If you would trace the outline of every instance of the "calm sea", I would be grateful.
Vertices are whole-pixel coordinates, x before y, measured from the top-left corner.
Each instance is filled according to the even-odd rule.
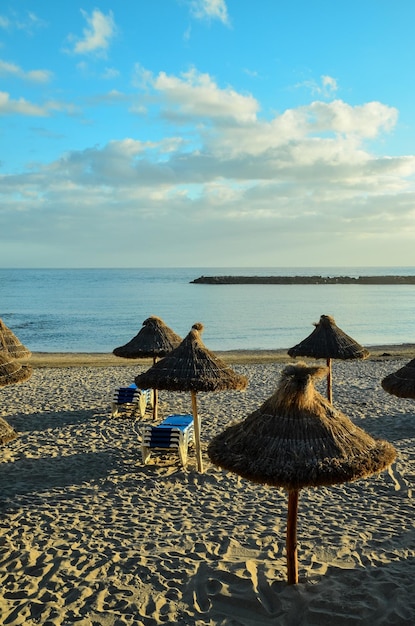
[[[143,320],[155,314],[184,338],[194,322],[202,322],[205,328],[202,339],[210,350],[290,348],[311,333],[321,314],[332,315],[341,329],[365,346],[384,344],[415,343],[415,286],[383,285],[194,285],[189,282],[202,275],[290,275],[355,276],[393,274],[398,275],[415,275],[415,267],[373,268],[219,268],[141,269],[0,269],[0,317],[32,352],[92,352],[107,353],[129,341],[141,329]]]

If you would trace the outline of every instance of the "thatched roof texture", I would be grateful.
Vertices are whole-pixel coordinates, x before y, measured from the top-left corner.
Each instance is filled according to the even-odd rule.
[[[311,334],[298,344],[288,350],[288,354],[293,357],[304,357],[340,359],[342,360],[353,359],[363,359],[369,356],[369,351],[358,343],[337,326],[333,317],[328,315],[321,315],[319,322],[315,324],[315,329]]]
[[[174,391],[183,391],[206,392],[232,390],[244,390],[248,382],[246,377],[238,374],[221,359],[207,349],[201,338],[204,324],[196,323],[180,345],[161,360],[155,364],[146,372],[137,376],[134,381],[139,388],[153,388]]]
[[[6,350],[13,358],[18,359],[23,358],[27,358],[31,356],[31,351],[22,344],[21,342],[5,323],[0,319],[0,351]]]
[[[23,382],[29,379],[32,374],[32,367],[28,365],[23,365],[15,359],[6,351],[0,350],[0,387]]]
[[[415,358],[401,368],[385,377],[381,382],[382,388],[387,392],[400,398],[404,398],[415,399]]]
[[[214,392],[230,390],[243,390],[247,387],[248,379],[244,376],[237,374],[227,364],[206,348],[200,336],[203,330],[203,324],[195,323],[187,336],[183,340],[180,345],[144,373],[137,376],[134,381],[138,387],[168,390],[173,391],[191,391],[197,466],[199,471],[203,472],[203,466],[200,443],[200,417],[197,409],[196,396],[197,392]]]
[[[151,316],[144,321],[141,329],[136,336],[123,346],[118,347],[113,350],[113,354],[120,357],[133,359],[151,357],[162,357],[166,355],[179,345],[181,341],[181,337],[165,324],[162,319],[156,316]]]
[[[213,463],[254,482],[295,490],[307,487],[329,485],[351,481],[369,476],[386,468],[394,461],[396,454],[394,447],[386,441],[374,439],[328,402],[314,387],[314,380],[326,375],[327,367],[308,367],[303,363],[287,366],[283,371],[277,390],[261,407],[249,415],[243,422],[232,425],[212,440],[208,447],[208,454]]]
[[[0,417],[0,445],[2,445],[17,438],[17,433],[4,419]]]

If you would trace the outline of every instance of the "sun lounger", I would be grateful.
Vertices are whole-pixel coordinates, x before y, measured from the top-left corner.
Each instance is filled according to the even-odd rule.
[[[119,413],[120,409],[126,409],[131,415],[144,417],[148,405],[152,405],[152,390],[150,389],[144,390],[138,389],[134,383],[128,387],[120,387],[116,388],[112,399],[111,414],[112,417],[116,417]]]
[[[152,451],[157,450],[166,452],[168,450],[176,451],[184,468],[187,465],[188,447],[193,441],[193,417],[190,413],[184,415],[171,415],[158,425],[154,426],[147,424],[142,425],[142,459],[144,464],[148,463]]]

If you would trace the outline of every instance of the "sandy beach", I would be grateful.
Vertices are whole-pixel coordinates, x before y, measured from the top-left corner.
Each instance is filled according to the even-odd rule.
[[[129,361],[109,355],[35,354],[28,361],[35,369],[29,381],[1,389],[0,415],[20,433],[17,439],[1,447],[0,470],[0,607],[2,625],[83,626],[178,625],[277,626],[413,625],[415,621],[415,514],[413,491],[415,472],[415,401],[392,397],[381,388],[380,380],[415,357],[415,345],[373,347],[367,361],[333,362],[333,404],[373,436],[386,439],[395,446],[399,455],[391,470],[374,477],[335,487],[300,491],[298,530],[299,585],[286,584],[285,536],[287,492],[250,483],[211,465],[206,452],[208,441],[232,421],[243,419],[273,393],[283,366],[292,361],[284,351],[217,353],[250,380],[246,392],[198,393],[204,472],[198,474],[193,449],[185,470],[175,454],[152,455],[149,465],[141,464],[140,425],[153,420],[150,413],[140,420],[126,415],[110,418],[111,398],[115,387],[132,383],[135,376],[151,366],[151,361]],[[160,416],[191,412],[190,394],[160,391]],[[324,383],[317,387],[324,395]]]

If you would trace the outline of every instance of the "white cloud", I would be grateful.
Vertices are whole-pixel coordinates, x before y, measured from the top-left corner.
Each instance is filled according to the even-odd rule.
[[[148,85],[151,78],[154,89],[163,95],[166,103],[170,109],[170,114],[174,116],[181,115],[185,117],[216,118],[226,118],[235,120],[239,123],[254,122],[259,109],[259,105],[256,99],[250,95],[243,95],[230,88],[221,89],[210,76],[192,69],[178,77],[169,75],[161,71],[155,79],[146,72],[145,76]]]
[[[217,19],[227,25],[229,21],[227,6],[225,0],[190,0],[190,8],[193,16],[198,19],[209,19],[207,20]]]
[[[85,80],[94,80],[99,79],[107,81],[108,80],[114,80],[120,78],[120,71],[115,68],[111,67],[106,67],[102,70],[98,71],[93,63],[83,60],[76,63],[76,68]]]
[[[28,34],[32,34],[35,29],[46,27],[47,23],[42,19],[37,16],[34,12],[28,11],[25,15],[21,16],[14,12],[13,13],[11,19],[5,15],[0,15],[0,28],[7,30],[12,30],[14,29],[27,32]]]
[[[113,236],[128,224],[123,240],[123,249],[137,249],[136,242],[140,241],[140,258],[145,262],[152,248],[150,242],[156,229],[161,251],[157,259],[161,264],[169,263],[172,247],[168,245],[174,232],[184,233],[197,262],[211,251],[211,236],[218,232],[231,243],[216,261],[223,262],[231,247],[235,247],[235,264],[259,264],[253,233],[261,242],[261,249],[288,248],[288,241],[343,241],[345,251],[352,249],[357,236],[375,242],[413,232],[415,199],[415,156],[397,157],[378,157],[370,152],[370,142],[393,129],[397,121],[397,110],[378,102],[368,102],[355,107],[340,100],[329,102],[315,101],[306,106],[288,109],[268,120],[258,117],[259,104],[252,96],[239,93],[230,87],[221,88],[211,76],[193,70],[179,76],[160,73],[156,76],[138,66],[135,78],[147,91],[140,95],[137,107],[145,102],[149,110],[145,128],[138,135],[70,152],[47,164],[32,163],[21,175],[1,175],[0,226],[15,213],[25,213],[25,224],[32,240],[45,231],[45,223],[53,231],[55,241],[77,241],[80,219],[86,232],[103,227],[101,246],[110,248]],[[150,140],[151,116],[157,115],[162,107],[165,118],[172,122],[171,132],[157,133],[157,140]],[[10,101],[8,93],[0,97],[0,112],[11,111],[29,114],[31,103]],[[122,92],[110,91],[101,101],[120,102],[129,100]],[[49,102],[31,114],[46,115],[63,104]],[[192,141],[186,136],[183,122],[189,126]],[[401,245],[410,250],[409,240]]]
[[[384,105],[379,102],[371,102],[364,105],[356,106],[352,106],[340,100],[337,100],[330,103],[314,102],[308,107],[303,108],[304,112],[310,116],[316,131],[320,131],[329,130],[335,133],[354,134],[358,135],[362,137],[373,138],[377,136],[381,130],[389,131],[394,127],[397,121],[398,113],[395,108]]]
[[[125,102],[127,103],[131,101],[131,96],[117,90],[113,89],[106,93],[102,94],[98,94],[92,97],[87,98],[86,101],[88,105],[96,106],[103,105],[111,105]]]
[[[0,60],[0,75],[5,77],[10,76],[37,83],[46,83],[50,81],[53,75],[51,71],[45,70],[34,70],[24,71],[22,68],[15,64]]]
[[[146,69],[140,64],[136,63],[133,69],[132,82],[133,86],[143,90],[147,90],[152,88],[154,83],[154,78],[152,72]]]
[[[105,80],[111,80],[119,77],[120,73],[117,69],[113,68],[107,67],[101,77]]]
[[[55,112],[63,112],[69,115],[73,115],[78,113],[78,109],[74,105],[52,100],[46,102],[41,106],[30,102],[23,98],[15,99],[11,99],[9,93],[5,92],[0,92],[0,115],[19,115],[39,117],[48,117]]]
[[[81,13],[89,26],[83,29],[83,37],[75,42],[73,52],[77,54],[100,53],[105,54],[116,31],[116,27],[111,10],[107,15],[96,9],[92,11],[91,15],[81,9]]]
[[[354,107],[341,100],[312,102],[308,105],[288,110],[270,120],[263,120],[258,117],[259,103],[253,96],[241,94],[229,87],[221,89],[210,75],[201,73],[193,68],[180,76],[168,75],[161,71],[157,76],[137,65],[135,69],[135,84],[148,91],[152,90],[161,97],[164,116],[174,122],[203,121],[207,131],[200,130],[204,145],[212,152],[226,156],[242,153],[258,155],[267,151],[274,151],[284,145],[284,150],[280,152],[280,159],[291,158],[294,149],[303,159],[328,160],[347,160],[352,153],[362,159],[360,148],[362,140],[376,138],[380,133],[391,131],[397,123],[398,111],[379,102],[370,102]]]
[[[391,131],[396,124],[398,113],[396,109],[377,102],[373,102],[354,107],[340,100],[329,103],[317,101],[305,106],[287,110],[269,121],[257,120],[251,123],[224,126],[219,136],[212,133],[206,134],[205,141],[212,149],[216,149],[225,155],[242,152],[258,154],[280,150],[281,158],[285,155],[289,158],[292,151],[296,148],[301,159],[307,159],[311,157],[315,160],[347,160],[352,153],[356,158],[363,139],[374,139],[382,132]]]
[[[321,78],[323,88],[331,93],[335,92],[338,90],[338,86],[337,81],[335,78],[325,75],[324,74]]]
[[[45,117],[49,114],[46,108],[30,103],[22,97],[17,100],[10,99],[10,95],[6,92],[0,92],[0,115],[10,115],[14,114],[32,116],[41,117]]]
[[[21,30],[24,30],[30,33],[35,29],[40,28],[47,26],[46,21],[38,17],[33,11],[28,11],[24,17],[16,22],[17,27]]]
[[[313,96],[321,97],[326,98],[330,98],[337,92],[339,88],[338,83],[336,79],[328,75],[322,75],[319,82],[313,79],[306,80],[298,84],[294,87],[300,88],[304,87],[310,91]]]

